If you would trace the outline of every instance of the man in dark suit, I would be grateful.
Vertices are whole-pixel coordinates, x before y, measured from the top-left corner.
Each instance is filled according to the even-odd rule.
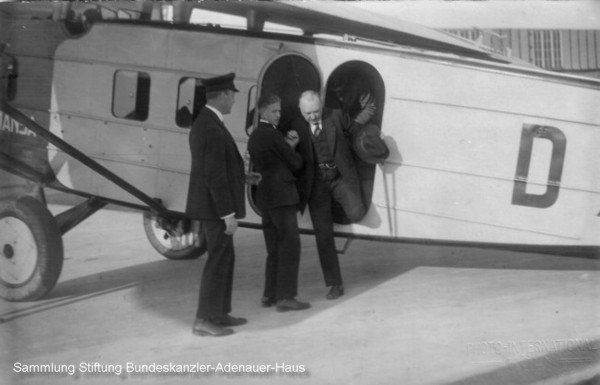
[[[276,303],[278,311],[299,310],[310,308],[309,304],[295,299],[297,292],[300,255],[300,239],[297,218],[297,209],[299,198],[293,173],[302,167],[302,157],[294,151],[298,143],[298,138],[296,132],[289,132],[286,138],[277,129],[281,115],[281,99],[273,94],[265,94],[259,99],[258,106],[261,121],[249,137],[248,150],[256,172],[261,173],[261,180],[257,187],[256,204],[261,211],[262,217],[263,232],[267,249],[266,274],[262,305],[268,307]]]
[[[314,91],[306,91],[300,96],[299,107],[303,118],[293,122],[291,128],[297,132],[300,140],[298,150],[303,156],[305,165],[298,177],[298,185],[302,211],[307,203],[315,233],[320,262],[324,276],[326,286],[331,287],[325,298],[335,299],[343,295],[344,290],[333,231],[332,199],[340,203],[349,219],[353,221],[359,220],[367,213],[360,192],[360,184],[350,147],[344,133],[344,129],[351,131],[353,124],[358,124],[340,111],[335,112],[325,119],[322,119],[322,103],[319,94]]]
[[[208,255],[202,276],[198,307],[193,329],[194,334],[204,336],[220,336],[232,334],[233,330],[228,327],[247,323],[245,319],[230,316],[235,253],[234,254],[233,235],[237,228],[237,219],[245,217],[244,185],[245,181],[243,161],[232,136],[223,123],[223,115],[229,114],[234,102],[236,89],[233,82],[235,75],[233,73],[204,81],[207,95],[207,103],[193,124],[189,137],[189,141],[192,159],[186,213],[199,228],[199,236],[206,242]]]

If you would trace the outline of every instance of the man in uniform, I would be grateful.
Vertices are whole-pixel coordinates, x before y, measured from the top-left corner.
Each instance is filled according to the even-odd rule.
[[[246,319],[230,317],[235,255],[233,241],[233,235],[237,228],[237,219],[245,217],[244,185],[245,181],[243,161],[232,136],[223,123],[223,115],[229,114],[234,103],[236,89],[234,83],[235,74],[231,73],[204,81],[207,103],[201,110],[190,131],[189,142],[192,159],[186,213],[199,229],[199,235],[206,243],[208,255],[202,276],[196,319],[193,326],[193,334],[203,336],[222,336],[234,333],[230,327],[246,324]]]

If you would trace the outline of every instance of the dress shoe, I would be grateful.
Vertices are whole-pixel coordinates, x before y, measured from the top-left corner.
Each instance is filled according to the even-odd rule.
[[[229,335],[234,333],[233,329],[224,328],[206,319],[196,319],[193,326],[193,334],[200,336],[212,336],[216,337]]]
[[[262,297],[261,302],[262,307],[270,307],[276,304],[276,299],[271,297]]]
[[[330,290],[326,296],[327,299],[331,300],[336,299],[344,295],[344,287],[341,285],[333,285]]]
[[[213,323],[219,326],[226,327],[239,326],[247,323],[247,320],[244,318],[238,317],[240,318],[233,317],[227,314],[219,317],[212,317],[211,320]]]
[[[310,308],[310,304],[306,302],[301,302],[295,299],[285,299],[277,301],[277,311],[280,312],[290,311],[303,310],[309,308]]]

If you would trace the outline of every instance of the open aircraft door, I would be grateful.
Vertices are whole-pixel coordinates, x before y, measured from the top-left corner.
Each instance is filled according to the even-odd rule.
[[[321,75],[315,64],[306,56],[295,52],[277,55],[265,65],[259,77],[257,94],[254,105],[249,105],[248,116],[248,136],[258,123],[258,101],[262,95],[269,93],[275,94],[281,98],[281,119],[278,129],[283,132],[287,132],[290,128],[292,122],[301,116],[298,106],[298,101],[302,92],[306,90],[321,91]],[[260,215],[260,211],[254,203],[256,187],[251,185],[248,189],[248,200],[253,210]],[[250,162],[249,167],[252,172],[253,166]]]

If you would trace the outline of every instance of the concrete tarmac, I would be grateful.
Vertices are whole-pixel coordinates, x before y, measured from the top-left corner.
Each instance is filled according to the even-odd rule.
[[[259,306],[264,276],[265,249],[261,231],[240,228],[235,235],[236,259],[232,315],[246,317],[250,323],[236,328],[235,335],[220,338],[198,337],[190,333],[197,305],[200,275],[205,259],[173,261],[162,258],[147,242],[140,213],[109,208],[97,213],[64,236],[65,264],[58,284],[46,299],[23,303],[0,302],[0,384],[138,383],[285,384],[413,384],[425,385],[596,384],[600,381],[600,264],[599,260],[477,249],[354,241],[347,253],[340,257],[347,294],[334,302],[327,300],[313,236],[302,236],[299,299],[310,301],[313,307],[305,311],[281,313]],[[52,204],[51,211],[60,212],[66,207]]]

